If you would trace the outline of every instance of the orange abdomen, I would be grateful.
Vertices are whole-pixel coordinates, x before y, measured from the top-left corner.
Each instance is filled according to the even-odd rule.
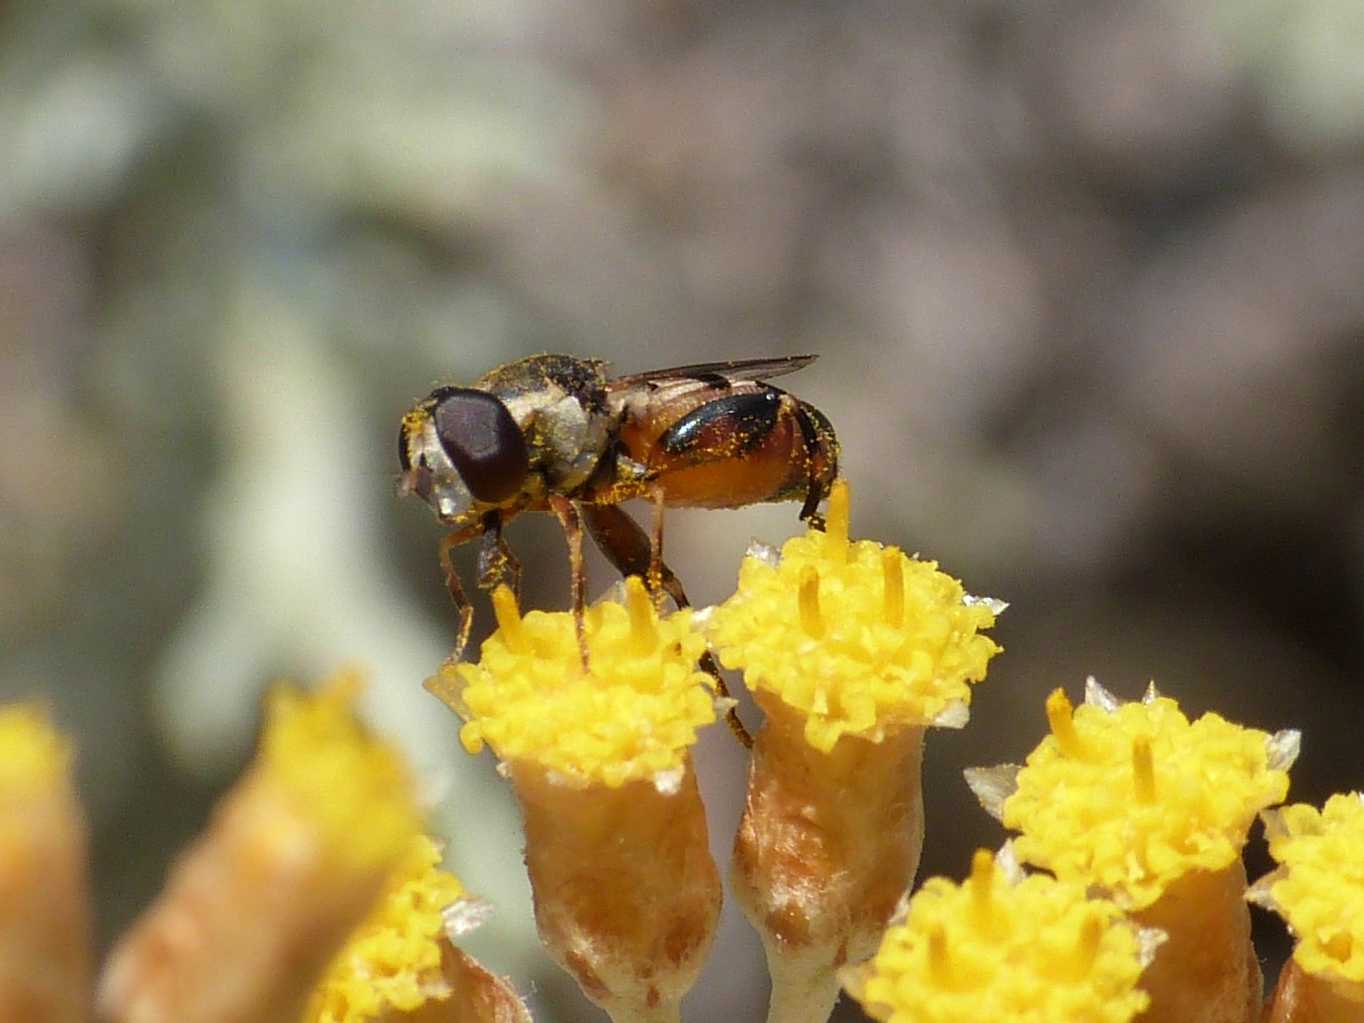
[[[746,383],[727,388],[701,388],[682,399],[647,408],[624,423],[619,438],[627,456],[646,467],[650,487],[661,489],[665,504],[686,507],[734,508],[754,503],[803,499],[813,484],[824,491],[836,472],[836,445],[831,428],[820,414],[779,389],[760,383]]]

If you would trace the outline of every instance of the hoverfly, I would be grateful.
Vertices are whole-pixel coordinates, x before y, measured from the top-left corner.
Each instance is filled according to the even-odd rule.
[[[838,442],[830,422],[817,409],[765,381],[811,364],[813,355],[699,364],[610,378],[604,361],[547,353],[500,366],[467,387],[440,386],[403,416],[399,434],[400,492],[420,495],[450,530],[440,543],[440,560],[448,589],[460,616],[454,660],[461,656],[469,636],[473,613],[452,561],[455,547],[479,539],[478,585],[486,590],[505,580],[516,590],[521,567],[503,537],[503,525],[523,511],[552,511],[564,529],[570,552],[572,601],[583,658],[584,566],[582,548],[583,526],[621,575],[641,575],[656,597],[666,592],[680,608],[689,605],[682,584],[662,560],[664,507],[734,508],[761,502],[802,500],[800,518],[822,529],[818,509],[837,473]],[[633,497],[649,499],[655,507],[650,535],[618,506]],[[708,653],[701,665],[726,692],[717,668]],[[731,727],[746,738],[731,710]]]

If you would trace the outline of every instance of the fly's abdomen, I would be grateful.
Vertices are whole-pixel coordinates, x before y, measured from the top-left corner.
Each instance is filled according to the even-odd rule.
[[[706,395],[694,396],[681,407],[656,408],[626,424],[620,439],[629,457],[645,467],[651,487],[661,489],[665,504],[687,507],[732,508],[754,503],[808,498],[812,486],[821,498],[836,473],[837,443],[827,420],[811,407],[771,385],[755,384],[709,391]]]

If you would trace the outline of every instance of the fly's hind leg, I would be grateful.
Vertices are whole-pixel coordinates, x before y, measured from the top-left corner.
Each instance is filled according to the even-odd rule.
[[[810,482],[806,498],[799,516],[800,520],[808,523],[811,528],[823,532],[826,528],[826,521],[824,516],[818,512],[818,506],[826,495],[823,488],[818,486],[815,482]]]
[[[837,474],[838,445],[832,427],[822,414],[808,406],[799,405],[794,414],[804,443],[807,473],[807,491],[799,517],[817,531],[826,531],[826,518],[818,510],[821,501],[828,497]]]
[[[616,505],[583,505],[583,512],[588,529],[598,547],[623,576],[638,575],[652,588],[651,577],[656,567],[658,584],[674,601],[679,608],[689,607],[690,603],[679,579],[659,556],[655,567],[655,546],[651,538],[630,516]],[[713,678],[720,697],[729,698],[728,688],[712,655],[707,650],[700,660],[700,668]],[[726,713],[727,724],[738,740],[746,747],[751,748],[754,742],[732,705]],[[656,536],[661,540],[661,531]]]

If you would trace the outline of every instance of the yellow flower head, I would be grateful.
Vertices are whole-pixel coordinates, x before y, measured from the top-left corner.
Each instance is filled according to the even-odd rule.
[[[435,844],[425,835],[417,837],[370,918],[358,928],[332,962],[312,996],[302,1023],[362,1023],[387,1018],[387,1013],[410,1012],[430,1002],[445,1001],[454,991],[442,968],[444,931],[442,911],[464,897],[463,887],[455,876],[438,868],[441,856]]]
[[[37,705],[16,705],[0,708],[0,798],[15,795],[26,795],[49,788],[68,771],[71,755],[69,745],[53,728],[46,713]]]
[[[478,753],[486,741],[503,761],[528,760],[580,784],[601,783],[613,788],[634,780],[654,780],[681,769],[698,728],[716,719],[711,678],[696,667],[705,649],[705,639],[693,629],[690,610],[660,617],[638,577],[627,579],[625,604],[604,601],[588,609],[585,624],[590,670],[583,672],[572,613],[534,611],[521,618],[511,591],[500,586],[493,597],[499,628],[483,645],[479,664],[447,665],[429,685],[437,692],[450,693],[466,722],[460,738],[469,753]]]
[[[400,753],[368,732],[353,715],[352,707],[362,685],[358,675],[343,672],[311,694],[286,685],[277,686],[266,698],[266,722],[256,763],[261,779],[285,791],[293,808],[316,828],[327,853],[341,871],[366,873],[398,858],[420,829],[414,783]]]
[[[1210,712],[1191,724],[1174,701],[1150,692],[1145,700],[1119,704],[1096,686],[1104,699],[1074,709],[1060,688],[1046,702],[1051,732],[1029,756],[1016,778],[1017,789],[1003,804],[1003,824],[1023,833],[1014,844],[1020,858],[1076,882],[1103,886],[1128,909],[1142,909],[1157,900],[1171,883],[1191,870],[1218,871],[1237,859],[1257,811],[1284,799],[1289,777],[1274,756],[1269,734],[1237,726]]]
[[[1293,956],[1307,972],[1357,984],[1364,981],[1364,794],[1336,794],[1328,799],[1322,812],[1309,805],[1293,805],[1265,815],[1270,852],[1282,868],[1270,889],[1273,904],[1299,938]]]
[[[909,558],[899,550],[870,541],[848,542],[849,500],[847,483],[839,480],[831,492],[827,532],[811,530],[784,543],[778,560],[749,554],[741,566],[737,593],[714,611],[707,630],[724,666],[742,670],[751,689],[770,692],[807,717],[805,736],[810,745],[827,753],[844,733],[878,741],[900,726],[945,723],[970,703],[970,685],[985,678],[987,663],[1002,648],[979,631],[993,625],[1002,604],[968,597],[959,581],[937,570],[937,564]],[[961,713],[951,723],[965,721]]]
[[[1087,899],[1083,887],[1039,874],[1011,883],[986,850],[976,852],[971,877],[961,885],[943,878],[930,878],[910,901],[906,919],[887,930],[878,953],[867,967],[848,972],[848,988],[873,1018],[898,1023],[996,1023],[1003,1020],[1026,1020],[1032,1023],[1127,1023],[1148,1005],[1148,996],[1135,987],[1143,968],[1140,939],[1112,902]]]

